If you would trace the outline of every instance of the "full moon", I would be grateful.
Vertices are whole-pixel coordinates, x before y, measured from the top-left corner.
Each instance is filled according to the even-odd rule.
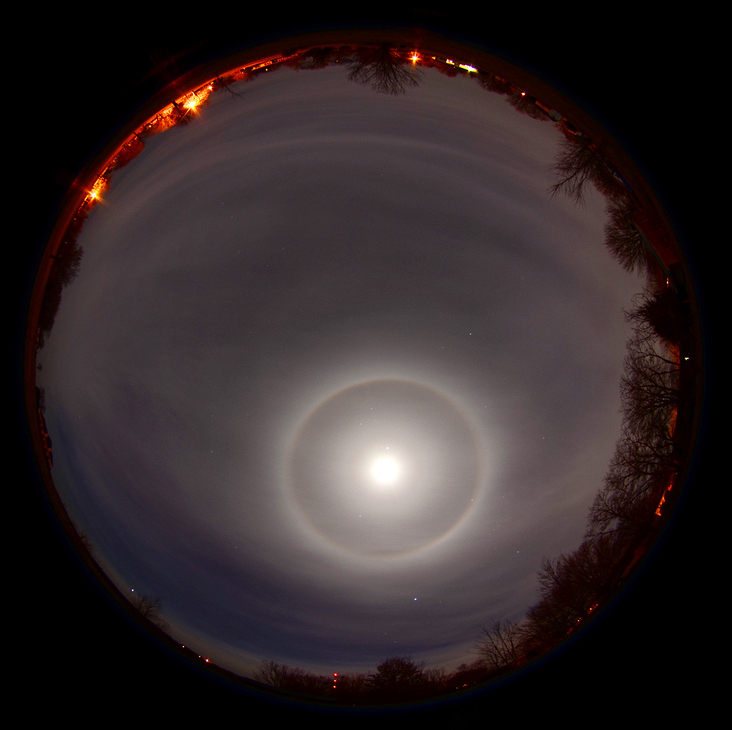
[[[378,484],[385,485],[391,485],[397,482],[401,473],[401,468],[398,460],[391,456],[382,456],[374,459],[372,463],[370,472],[372,477]]]
[[[329,548],[335,545],[362,556],[381,557],[403,555],[426,547],[451,533],[473,505],[476,492],[483,487],[480,439],[466,413],[446,396],[426,385],[399,379],[381,379],[357,383],[335,393],[319,403],[299,425],[288,455],[288,484],[293,505],[306,526],[326,541]]]

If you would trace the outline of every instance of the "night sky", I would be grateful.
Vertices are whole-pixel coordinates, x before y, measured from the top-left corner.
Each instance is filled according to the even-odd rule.
[[[629,331],[622,316],[642,282],[622,271],[602,245],[605,204],[597,194],[581,206],[548,195],[560,134],[551,124],[531,119],[466,77],[452,79],[423,68],[419,87],[395,97],[349,81],[345,67],[306,72],[284,68],[216,94],[190,124],[150,138],[142,155],[118,173],[79,237],[85,252],[80,277],[67,289],[51,335],[39,358],[54,452],[54,482],[77,526],[87,534],[101,563],[124,592],[160,596],[173,634],[219,663],[249,673],[263,657],[319,671],[369,670],[390,654],[405,654],[450,668],[468,660],[481,626],[496,618],[519,618],[535,599],[540,560],[576,548],[620,431],[618,380]]]
[[[64,293],[62,311],[41,356],[58,489],[120,587],[160,595],[173,628],[233,667],[267,657],[330,671],[333,664],[371,668],[388,654],[409,654],[448,665],[470,648],[482,624],[499,615],[518,616],[535,598],[535,572],[542,557],[575,548],[619,430],[617,384],[626,333],[621,311],[639,286],[608,260],[601,247],[602,204],[594,197],[582,211],[546,194],[557,135],[469,81],[425,74],[419,87],[400,97],[382,97],[327,70],[297,74],[283,69],[243,87],[244,100],[218,95],[193,124],[149,140],[144,154],[120,173],[83,232],[83,273]],[[9,558],[23,577],[8,584],[24,602],[6,627],[19,690],[11,699],[47,718],[72,705],[77,718],[99,719],[98,699],[108,711],[190,719],[196,711],[220,720],[259,704],[170,657],[129,624],[72,554],[46,502],[18,414],[18,437],[7,449],[20,480],[11,502],[11,527],[24,529]],[[714,706],[709,670],[718,648],[698,631],[715,575],[706,492],[720,444],[707,407],[702,444],[678,515],[642,572],[609,611],[547,662],[474,702],[478,717],[562,718],[589,711],[622,720],[629,710],[657,720]],[[112,27],[89,16],[83,28],[69,18],[47,18],[49,30],[30,36],[23,80],[12,91],[33,124],[14,123],[11,156],[20,153],[15,183],[30,245],[14,246],[21,268],[8,284],[17,296],[16,339],[20,342],[30,284],[62,197],[83,164],[101,149],[150,87],[169,81],[179,59],[214,38],[188,19]],[[659,34],[654,22],[605,21],[589,35],[550,25],[528,39],[525,26],[480,28],[462,11],[451,27],[545,73],[598,117],[640,164],[678,229],[695,277],[711,285],[710,245],[719,238],[701,193],[709,159],[699,155],[688,104],[679,103],[679,81],[690,72],[701,86],[706,76],[678,41],[691,38],[693,19],[669,20],[676,32]],[[348,431],[313,433],[308,427],[350,395],[365,397],[359,409],[376,425],[393,406],[395,389],[432,409],[430,423],[400,411],[421,438],[444,422],[458,423],[465,437],[448,452],[400,445],[398,480],[374,479],[374,459],[397,441],[360,442]],[[412,477],[430,459],[468,504],[447,526],[431,523],[430,542],[402,555],[405,530],[390,527],[414,513],[387,506],[407,498],[426,518],[440,485]],[[367,496],[371,514],[387,525],[365,551],[359,533],[336,527],[354,524]],[[227,25],[230,44],[260,42],[283,26],[277,17],[268,25]],[[330,503],[343,473],[339,522],[314,525],[313,499]],[[707,346],[714,343],[714,307],[702,287]],[[293,484],[288,466],[306,463],[308,479]],[[420,22],[443,24],[444,9]]]

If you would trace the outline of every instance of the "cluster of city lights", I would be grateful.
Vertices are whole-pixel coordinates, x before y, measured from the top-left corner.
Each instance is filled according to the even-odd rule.
[[[89,204],[101,200],[102,195],[109,183],[108,178],[101,174],[96,180],[91,189],[88,193],[85,199],[85,203]]]
[[[200,87],[185,94],[165,107],[131,134],[121,147],[120,152],[136,139],[140,138],[146,134],[155,133],[171,128],[190,112],[194,112],[204,103],[215,88],[214,81],[210,80]],[[97,179],[85,197],[83,205],[88,206],[100,201],[102,195],[108,184],[107,171],[114,168],[119,151],[106,170]],[[252,65],[243,67],[229,74],[233,77],[255,71],[268,68],[292,57],[291,55],[264,60]],[[464,70],[470,73],[477,73],[478,69],[471,65],[458,62],[452,59],[444,59],[444,63]],[[409,57],[412,63],[416,64],[422,60],[422,55],[414,50]],[[433,56],[431,60],[440,60]]]

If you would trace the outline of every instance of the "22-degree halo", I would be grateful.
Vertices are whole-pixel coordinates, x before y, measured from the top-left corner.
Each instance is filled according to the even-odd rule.
[[[302,421],[290,449],[288,481],[299,514],[324,540],[350,552],[372,557],[393,557],[420,551],[450,534],[469,512],[480,484],[482,471],[479,442],[467,416],[446,396],[425,385],[398,379],[383,379],[352,385],[322,400]]]

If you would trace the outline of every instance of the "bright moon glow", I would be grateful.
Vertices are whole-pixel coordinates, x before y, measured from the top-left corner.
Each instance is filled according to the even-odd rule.
[[[334,544],[362,557],[380,558],[405,555],[427,547],[451,533],[474,504],[473,499],[481,481],[480,437],[473,431],[472,423],[456,404],[435,389],[413,381],[387,378],[356,383],[334,393],[317,404],[301,422],[288,455],[288,483],[297,513],[325,540],[330,553]]]
[[[515,111],[477,84],[469,88],[431,71],[408,96],[381,96],[347,80],[341,66],[305,76],[285,68],[248,86],[253,104],[215,98],[196,121],[148,148],[107,193],[107,178],[100,174],[89,197],[114,201],[98,208],[85,236],[85,274],[65,295],[38,381],[49,392],[48,428],[55,434],[55,479],[116,571],[160,593],[193,634],[207,635],[245,657],[277,655],[375,664],[400,645],[454,653],[456,664],[482,616],[519,615],[544,551],[565,548],[606,465],[585,466],[584,453],[611,453],[615,425],[606,423],[607,405],[616,413],[617,386],[600,390],[614,372],[596,364],[618,360],[621,318],[604,314],[626,303],[634,282],[615,296],[606,252],[570,246],[590,224],[547,206],[548,169],[556,144],[556,129]],[[424,624],[404,609],[405,585],[419,597]],[[99,373],[105,411],[84,384]],[[83,460],[63,452],[74,441],[87,445]],[[555,353],[588,351],[587,357],[567,358],[557,370]],[[591,230],[602,239],[604,215],[601,204]],[[594,278],[580,284],[573,267],[584,266]],[[461,240],[445,264],[447,235]],[[557,423],[552,446],[537,437]],[[194,109],[204,95],[177,102],[184,109]],[[435,182],[447,176],[454,184],[438,192]],[[137,240],[145,257],[128,255]],[[128,284],[145,281],[145,296]]]
[[[401,470],[398,461],[392,457],[379,457],[372,462],[371,472],[372,476],[379,484],[393,484],[399,477]]]

